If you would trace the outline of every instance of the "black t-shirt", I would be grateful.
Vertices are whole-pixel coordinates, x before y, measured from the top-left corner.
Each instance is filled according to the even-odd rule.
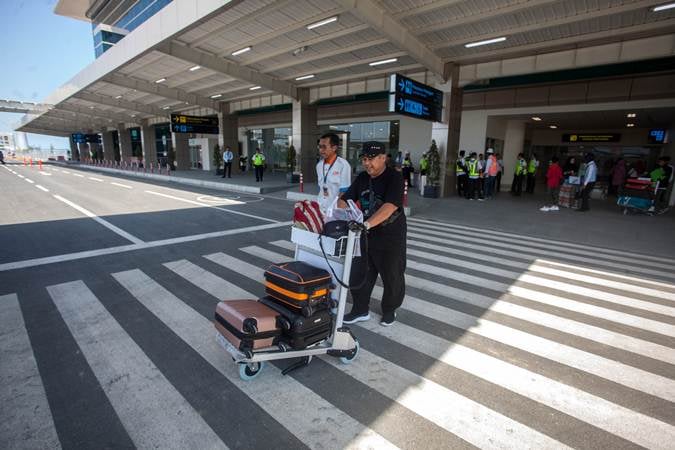
[[[390,167],[386,167],[383,173],[375,178],[371,178],[366,171],[360,173],[348,189],[342,196],[342,199],[357,201],[364,213],[364,221],[372,216],[383,203],[391,203],[399,208],[392,216],[397,216],[392,222],[387,221],[372,228],[368,233],[368,243],[370,248],[377,249],[386,249],[401,245],[405,246],[406,232],[407,228],[405,216],[403,212],[403,193],[404,185],[401,173]],[[374,195],[370,195],[372,187]],[[371,198],[375,200],[371,206]]]

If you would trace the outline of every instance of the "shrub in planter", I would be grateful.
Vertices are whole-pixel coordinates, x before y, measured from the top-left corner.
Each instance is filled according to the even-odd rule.
[[[423,193],[423,197],[433,198],[437,198],[439,195],[440,178],[441,164],[440,157],[435,140],[432,140],[431,145],[427,153],[428,167],[427,178]]]
[[[222,154],[219,144],[216,144],[214,148],[213,159],[213,164],[216,170],[216,175],[222,175],[224,170],[221,166],[223,161]]]

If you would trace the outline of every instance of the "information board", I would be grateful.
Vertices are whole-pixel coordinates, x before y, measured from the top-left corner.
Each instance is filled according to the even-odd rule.
[[[432,87],[398,74],[392,74],[390,79],[389,112],[397,113],[425,120],[440,122],[442,119],[443,97],[443,92]]]
[[[219,134],[218,117],[188,116],[190,115],[171,114],[171,131],[177,133],[191,133],[214,134]]]
[[[649,131],[648,139],[648,143],[651,144],[661,144],[665,143],[666,135],[666,130],[662,129],[653,129]]]
[[[74,143],[78,144],[83,143],[81,144],[88,143],[94,143],[101,144],[101,138],[100,134],[93,134],[75,133],[71,133],[71,137]]]
[[[604,142],[619,142],[621,139],[621,134],[617,133],[607,133],[603,134],[562,134],[562,142],[574,143],[579,142],[583,143]]]

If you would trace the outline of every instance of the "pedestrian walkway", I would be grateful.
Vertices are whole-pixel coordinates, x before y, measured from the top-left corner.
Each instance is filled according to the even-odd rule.
[[[377,316],[352,327],[362,347],[357,359],[347,366],[328,356],[313,359],[309,366],[282,377],[287,361],[266,365],[259,377],[249,383],[240,380],[235,364],[216,341],[212,320],[217,300],[255,298],[264,292],[262,272],[270,263],[291,259],[293,244],[285,238],[199,256],[113,272],[104,280],[86,277],[49,286],[27,299],[14,292],[0,297],[0,383],[0,440],[9,448],[92,447],[88,435],[114,446],[134,445],[139,448],[270,448],[270,441],[278,448],[547,448],[672,448],[675,434],[675,259],[584,245],[409,217],[407,294],[394,327],[380,327]],[[60,370],[58,379],[50,378],[51,369],[65,365],[73,370]],[[487,233],[491,233],[491,246],[477,245]],[[375,287],[374,297],[382,296],[382,286]]]

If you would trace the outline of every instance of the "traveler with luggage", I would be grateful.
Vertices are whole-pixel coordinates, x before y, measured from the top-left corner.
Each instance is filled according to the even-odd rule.
[[[265,156],[261,152],[260,148],[256,148],[256,153],[252,157],[252,162],[255,172],[256,182],[263,182],[263,177],[265,162]]]
[[[325,215],[339,195],[346,191],[351,183],[351,166],[345,159],[337,155],[337,151],[339,147],[339,136],[333,133],[328,133],[321,136],[319,143],[319,152],[322,158],[316,165],[317,180],[319,189],[318,200],[321,210]]]
[[[370,320],[369,305],[372,291],[379,274],[382,279],[384,293],[381,300],[382,318],[380,324],[384,326],[391,326],[396,321],[396,311],[402,303],[405,294],[406,242],[407,225],[403,209],[403,179],[401,173],[392,168],[386,166],[385,146],[378,142],[365,142],[360,156],[365,171],[360,173],[338,202],[338,207],[347,208],[347,200],[359,201],[363,211],[367,235],[361,238],[361,257],[355,258],[353,262],[350,282],[353,304],[351,312],[345,315],[343,323],[348,324]]]

